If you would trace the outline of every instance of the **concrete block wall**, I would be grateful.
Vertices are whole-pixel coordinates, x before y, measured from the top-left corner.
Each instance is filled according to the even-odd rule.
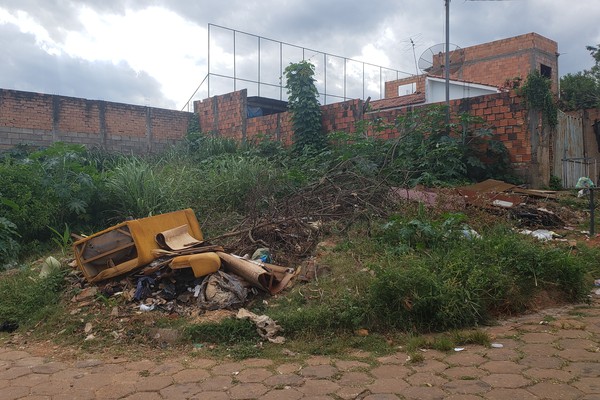
[[[109,102],[35,93],[0,89],[0,149],[7,149],[19,144],[27,144],[46,147],[57,141],[81,144],[103,148],[109,151],[128,153],[144,153],[158,151],[179,140],[185,136],[191,113]]]

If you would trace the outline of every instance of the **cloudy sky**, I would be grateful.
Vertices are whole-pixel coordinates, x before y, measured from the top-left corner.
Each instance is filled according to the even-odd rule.
[[[428,47],[444,42],[445,8],[442,0],[128,0],[0,0],[0,45],[3,55],[0,65],[0,88],[39,92],[176,109],[181,109],[208,73],[208,25],[212,24],[408,73],[416,73],[415,61]],[[559,74],[574,73],[592,67],[593,61],[585,46],[600,44],[600,0],[519,0],[493,1],[452,0],[450,7],[451,44],[464,47],[535,31],[559,43]],[[277,84],[279,80],[280,60],[285,66],[302,58],[302,52],[287,46],[281,55],[279,45],[269,41],[261,41],[261,82]],[[211,32],[210,69],[213,74],[229,75],[233,73],[233,35],[230,31],[213,26]],[[253,80],[258,76],[256,38],[238,33],[235,42],[235,66],[238,77]],[[344,60],[333,58],[325,60],[321,54],[308,51],[304,56],[318,65],[327,64],[328,91],[341,87],[339,68]],[[231,80],[211,78],[210,94],[234,90]],[[363,73],[361,64],[350,62],[345,68],[350,80]],[[264,85],[261,94],[267,97],[278,97],[279,90]],[[379,69],[367,66],[365,75],[376,82]],[[194,98],[202,98],[208,96],[208,85],[206,80]],[[362,93],[348,90],[348,97],[361,97]],[[379,84],[373,83],[367,94],[378,90]],[[250,94],[256,95],[257,88],[251,85]],[[321,85],[324,73],[319,69]],[[238,81],[236,89],[244,85]]]

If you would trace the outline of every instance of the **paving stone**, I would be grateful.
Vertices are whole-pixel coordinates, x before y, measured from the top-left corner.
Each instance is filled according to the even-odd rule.
[[[10,386],[10,382],[12,381],[4,379],[2,380],[0,380],[0,389],[2,389],[2,388]]]
[[[480,400],[481,398],[482,397],[474,395],[468,394],[453,394],[445,397],[445,400]]]
[[[194,383],[189,383],[185,384],[174,384],[170,385],[165,388],[160,390],[159,392],[163,399],[172,399],[176,400],[185,399],[193,396],[201,391],[200,387]]]
[[[79,390],[77,389],[73,389],[71,382],[59,380],[60,381],[52,381],[50,384],[46,383],[42,383],[31,388],[31,394],[36,395],[46,395],[54,397],[56,395],[60,395],[68,392],[72,390]],[[85,388],[80,390],[92,393],[92,397],[94,397],[93,392]]]
[[[170,376],[152,376],[148,377],[141,377],[138,381],[133,384],[137,392],[157,392],[167,387],[173,383],[173,378]]]
[[[579,349],[571,349],[569,350],[565,350],[558,353],[558,356],[566,360],[573,362],[596,361],[600,360],[600,352],[596,352]]]
[[[53,399],[49,396],[40,396],[36,395],[32,396],[29,395],[25,398],[28,400],[51,400]]]
[[[29,356],[31,357],[27,357],[16,360],[13,365],[16,367],[34,367],[45,363],[45,359],[42,357],[33,357]]]
[[[102,387],[113,384],[113,375],[105,373],[100,374],[86,374],[79,378],[77,378],[71,381],[71,386],[75,389],[81,389],[94,391]]]
[[[581,391],[569,385],[561,383],[546,382],[542,382],[528,388],[527,389],[528,391],[541,398],[546,399],[576,399],[582,395]]]
[[[330,357],[320,356],[311,356],[306,360],[306,364],[310,366],[325,365],[329,365],[333,362],[332,361]]]
[[[519,364],[531,367],[543,368],[554,369],[560,369],[563,365],[566,362],[560,358],[556,357],[540,356],[532,356],[526,355],[518,361]]]
[[[334,394],[341,399],[347,400],[356,399],[361,396],[370,392],[362,386],[347,386],[343,387]]]
[[[576,376],[585,377],[600,377],[600,363],[594,362],[574,362],[564,368],[565,370],[572,373]]]
[[[31,373],[31,368],[27,367],[13,367],[11,368],[0,372],[0,380],[5,379],[9,380],[17,378]]]
[[[127,362],[124,366],[126,369],[130,370],[141,371],[145,371],[143,370],[149,371],[155,368],[157,364],[149,360],[142,360],[140,361]]]
[[[365,397],[364,396],[364,400],[398,400],[397,396],[393,394],[381,393],[377,393],[379,394],[372,394]]]
[[[312,377],[320,379],[329,378],[333,376],[338,373],[337,368],[331,365],[327,365],[323,364],[324,365],[318,365],[310,366],[303,368],[300,372],[301,375],[308,377]]]
[[[86,390],[77,390],[73,389],[61,394],[55,395],[52,396],[52,400],[93,400],[97,398],[94,392]]]
[[[148,377],[156,378],[159,375],[150,375],[150,371],[134,371],[126,370],[118,374],[113,375],[113,381],[120,383],[126,383],[132,385],[136,385],[140,382],[145,380],[147,376]]]
[[[347,361],[346,360],[342,360],[340,361],[336,361],[335,364],[338,369],[342,371],[351,371],[359,369],[366,369],[370,367],[371,366],[367,363],[360,361],[355,361],[351,360]]]
[[[266,394],[260,397],[265,400],[297,400],[301,399],[304,395],[299,391],[293,388],[286,389],[280,389],[272,390]]]
[[[444,399],[448,396],[444,391],[437,387],[417,387],[413,386],[406,389],[402,392],[402,396],[407,399],[426,400],[439,400]]]
[[[508,400],[506,399],[515,400],[534,400],[539,398],[524,389],[513,389],[499,388],[495,388],[485,394],[485,398],[489,400]]]
[[[31,371],[34,373],[41,374],[53,374],[57,372],[61,371],[67,368],[67,364],[60,362],[50,362],[48,363],[47,363],[31,367]]]
[[[166,362],[160,364],[151,370],[149,372],[153,375],[171,375],[183,370],[184,366],[180,363],[176,362]]]
[[[367,386],[369,390],[373,393],[402,393],[402,391],[409,387],[408,383],[401,379],[395,378],[381,378],[375,380],[372,384]]]
[[[582,378],[572,384],[572,385],[586,394],[600,394],[600,377],[593,378],[588,377]]]
[[[437,374],[426,372],[418,372],[404,379],[411,385],[416,386],[440,386],[449,380]]]
[[[341,376],[336,382],[342,386],[360,386],[365,385],[371,383],[374,379],[369,375],[365,373],[361,372],[345,372]]]
[[[540,381],[545,380],[553,380],[563,382],[568,382],[574,378],[574,374],[566,370],[550,369],[535,368],[531,368],[523,372],[524,375],[536,380]]]
[[[340,389],[340,387],[337,383],[326,380],[316,379],[307,379],[304,384],[297,389],[307,396],[314,396],[327,394],[334,393]]]
[[[277,375],[273,375],[268,378],[263,382],[270,387],[289,386],[299,386],[303,384],[306,379],[296,374],[279,374]]]
[[[302,367],[300,364],[296,363],[287,363],[285,364],[281,364],[276,367],[276,371],[281,374],[285,374],[294,373],[300,371]]]
[[[229,389],[233,386],[233,380],[231,376],[227,376],[221,375],[223,376],[217,376],[211,377],[207,379],[203,382],[198,385],[202,391],[225,391]]]
[[[406,363],[408,358],[408,354],[404,353],[395,353],[397,354],[377,358],[377,361],[381,364],[404,364]]]
[[[598,348],[599,344],[593,340],[576,338],[572,339],[568,338],[566,339],[562,339],[558,341],[558,344],[562,349],[567,350],[578,349],[592,351],[597,348]]]
[[[254,358],[252,359],[247,359],[242,362],[242,364],[246,367],[268,367],[272,365],[273,365],[273,361],[268,359],[260,359]]]
[[[13,361],[28,357],[31,355],[29,353],[24,351],[11,350],[1,353],[0,354],[0,360],[9,361]]]
[[[407,376],[411,373],[410,369],[404,366],[392,364],[382,365],[371,370],[370,372],[374,377],[379,378],[394,378],[401,379]]]
[[[135,387],[131,385],[127,384],[122,384],[115,383],[101,387],[95,393],[97,398],[100,399],[109,399],[107,400],[119,399],[135,392]]]
[[[50,376],[45,374],[37,374],[29,373],[31,374],[24,375],[14,379],[10,380],[10,385],[15,386],[32,387],[44,383],[49,384],[50,380]]]
[[[410,364],[410,368],[417,372],[442,372],[450,366],[443,362],[436,360],[426,360],[420,363]]]
[[[219,364],[214,366],[211,370],[212,374],[217,375],[230,375],[237,372],[242,372],[240,371],[244,368],[241,364],[237,363],[226,363],[222,364]]]
[[[558,348],[554,344],[540,343],[527,343],[520,347],[519,350],[524,353],[531,356],[553,356],[559,352]]]
[[[261,382],[273,375],[272,372],[264,368],[248,368],[239,373],[236,378],[239,382],[246,383],[250,383]]]
[[[521,356],[517,350],[513,349],[507,349],[501,348],[503,349],[491,349],[482,355],[487,359],[493,361],[514,361],[518,360]]]
[[[474,367],[454,367],[446,369],[441,373],[446,376],[450,379],[463,379],[463,380],[467,378],[472,379],[478,379],[489,374],[486,370],[480,368]]]
[[[227,393],[223,391],[204,391],[202,392],[191,397],[190,396],[190,400],[229,400],[229,397]]]
[[[490,361],[481,365],[480,368],[484,369],[491,373],[512,373],[521,371],[526,368],[526,366],[520,365],[513,362],[505,361]]]
[[[563,338],[584,338],[582,339],[588,338],[590,334],[589,332],[585,330],[574,329],[572,330],[560,330],[557,334],[558,337]]]
[[[260,383],[241,383],[234,386],[229,390],[230,398],[238,400],[251,399],[258,398],[265,394],[269,390],[266,386]]]
[[[162,398],[159,393],[153,392],[142,392],[138,393],[134,393],[122,399],[124,400],[161,400]]]
[[[451,393],[460,394],[481,394],[491,390],[491,385],[481,380],[454,380],[446,383],[441,387]]]
[[[74,368],[78,368],[81,369],[86,368],[90,368],[102,365],[103,363],[101,360],[97,359],[88,359],[86,360],[78,361],[74,364]]]
[[[529,332],[531,333],[526,333],[522,335],[521,340],[526,343],[547,343],[545,344],[551,343],[559,339],[554,335],[550,333],[544,332]]]
[[[200,382],[208,378],[210,375],[206,370],[200,369],[185,369],[172,375],[172,379],[177,383],[185,383]]]
[[[494,388],[517,388],[524,387],[530,384],[532,382],[519,374],[497,373],[493,373],[489,375],[481,378],[481,380],[487,383]]]
[[[186,363],[189,368],[193,368],[208,369],[216,365],[216,361],[215,360],[199,358],[195,358],[188,361]]]
[[[13,400],[21,398],[27,396],[30,392],[30,387],[21,387],[11,386],[1,389],[0,390],[0,399],[5,400]]]

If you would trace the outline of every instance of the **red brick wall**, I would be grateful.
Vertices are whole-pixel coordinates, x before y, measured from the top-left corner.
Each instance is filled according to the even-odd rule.
[[[97,146],[113,151],[142,153],[161,149],[183,138],[186,133],[191,113],[102,101],[0,89],[0,149],[5,149],[23,143],[39,146],[47,146],[57,141]]]
[[[532,70],[540,70],[540,65],[544,64],[552,69],[552,86],[555,91],[558,87],[558,69],[557,58],[558,46],[556,42],[535,33],[529,33],[523,35],[482,44],[465,48],[462,68],[451,74],[451,79],[456,79],[495,86],[504,86],[505,82],[517,77],[524,80]],[[417,81],[418,77],[412,77],[385,83],[385,98],[398,97],[398,87],[412,81]]]
[[[245,128],[246,118],[246,106],[247,90],[243,90],[209,98],[202,101],[198,101],[194,103],[195,110],[199,118],[201,131],[207,133],[217,133],[221,136],[229,137],[240,141],[245,140],[246,136]]]

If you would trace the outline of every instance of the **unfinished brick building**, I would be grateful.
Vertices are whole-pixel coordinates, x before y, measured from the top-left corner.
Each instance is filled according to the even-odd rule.
[[[536,33],[529,33],[518,36],[486,43],[457,50],[451,56],[450,79],[457,81],[470,82],[498,87],[507,87],[516,79],[524,80],[530,72],[536,70],[551,80],[553,89],[558,90],[558,47],[557,43]],[[385,98],[394,98],[405,93],[399,93],[399,88],[414,85],[415,93],[425,93],[426,74],[385,82]],[[441,53],[433,57],[433,65],[428,74],[430,76],[443,77],[445,56]]]

